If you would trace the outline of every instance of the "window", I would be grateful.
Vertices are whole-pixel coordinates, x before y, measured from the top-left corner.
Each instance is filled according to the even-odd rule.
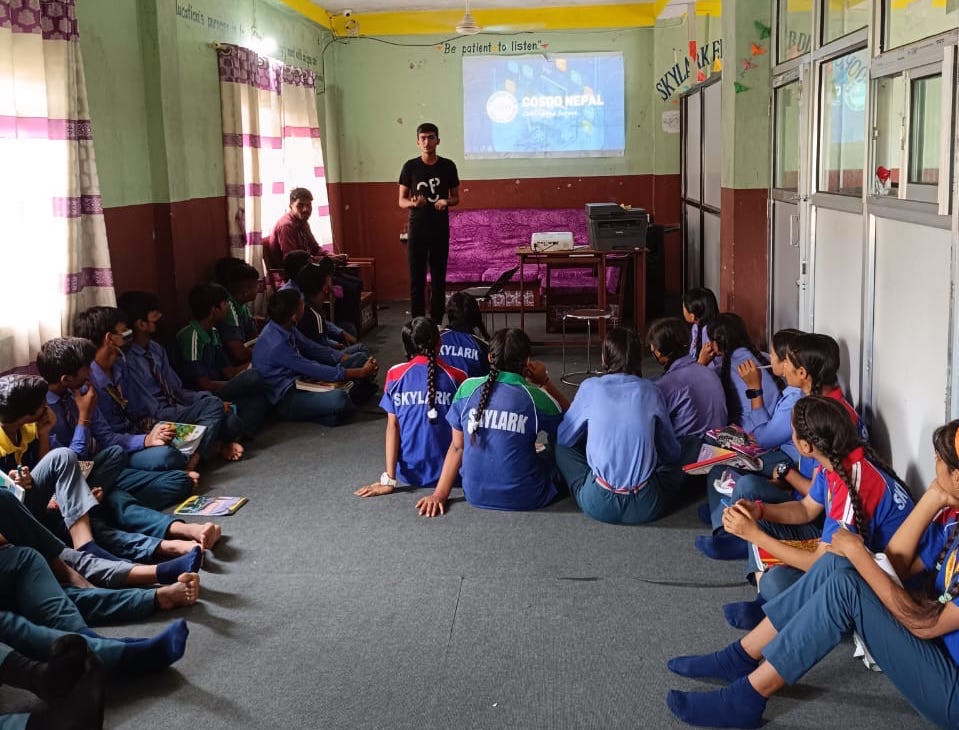
[[[823,27],[822,40],[823,44],[827,43],[868,25],[870,16],[872,3],[868,0],[824,0],[823,7]]]
[[[885,48],[894,48],[956,28],[959,24],[959,3],[954,0],[884,0],[885,34],[886,41]]]
[[[878,79],[875,86],[876,102],[876,123],[873,131],[874,147],[874,167],[873,194],[897,196],[900,179],[900,168],[903,151],[903,134],[905,118],[905,81],[902,74]]]
[[[810,51],[812,38],[811,32],[813,3],[808,0],[779,0],[778,11],[777,62],[781,63],[800,56]]]
[[[819,145],[819,191],[847,195],[860,195],[862,191],[862,172],[864,164],[867,90],[868,86],[868,52],[866,48],[823,63],[821,67],[821,81]]]
[[[800,91],[799,81],[795,81],[775,90],[775,142],[776,148],[774,152],[775,165],[774,178],[774,188],[798,191]]]
[[[912,184],[939,185],[941,106],[942,94],[942,75],[936,75],[913,80],[911,84],[910,101],[909,170],[908,182]]]

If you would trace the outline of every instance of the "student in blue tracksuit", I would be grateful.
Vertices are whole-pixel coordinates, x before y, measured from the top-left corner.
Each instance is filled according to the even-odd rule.
[[[770,364],[768,358],[756,348],[749,338],[745,323],[740,316],[733,313],[726,312],[719,315],[710,330],[711,346],[699,360],[705,364],[710,364],[720,357],[718,370],[726,395],[727,410],[730,422],[742,426],[744,417],[752,408],[752,398],[761,397],[764,403],[772,407],[780,396],[780,387],[768,369],[761,370],[760,382],[762,387],[752,390],[748,389],[739,371],[739,366],[751,359],[762,367]]]
[[[907,592],[879,567],[860,535],[842,528],[833,534],[830,550],[797,583],[764,606],[765,619],[746,636],[714,654],[673,658],[668,665],[672,671],[686,677],[722,679],[730,685],[710,692],[670,692],[666,700],[672,712],[683,721],[697,726],[759,728],[768,699],[787,684],[794,684],[852,632],[856,631],[889,680],[924,718],[941,727],[959,727],[959,602],[959,419],[937,429],[933,436],[937,477],[884,549],[900,580],[922,586],[916,593]]]
[[[699,438],[706,430],[725,427],[728,423],[725,395],[722,384],[715,370],[699,364],[693,356],[689,354],[689,329],[678,317],[658,319],[650,326],[647,335],[647,343],[654,357],[664,370],[663,374],[654,381],[664,396],[676,438],[697,437],[689,441],[697,449],[690,455],[694,458],[698,454]]]
[[[906,488],[889,466],[885,465],[860,439],[844,408],[833,399],[822,396],[807,396],[798,401],[793,410],[794,441],[801,456],[817,460],[820,466],[809,492],[803,500],[768,505],[758,501],[740,500],[723,513],[723,526],[727,532],[753,544],[749,564],[750,571],[755,573],[760,595],[755,601],[728,604],[723,608],[727,618],[735,627],[750,629],[762,618],[761,606],[797,580],[826,550],[835,531],[844,525],[860,534],[871,551],[880,552],[911,511],[913,503]],[[806,527],[821,517],[825,518],[816,551],[808,552],[780,541],[810,538]],[[764,571],[758,556],[759,548],[783,563]]]
[[[569,400],[551,382],[543,364],[530,359],[531,343],[524,331],[517,329],[503,329],[495,333],[490,343],[490,374],[485,378],[470,378],[459,387],[447,417],[452,429],[452,442],[445,459],[440,480],[432,495],[420,499],[416,505],[419,514],[431,517],[444,513],[447,499],[459,472],[466,501],[476,507],[505,510],[531,510],[544,507],[557,497],[557,489],[553,482],[551,448],[537,452],[537,435],[545,431],[550,444],[555,444],[556,431]]]
[[[482,319],[482,314],[474,297],[462,292],[455,292],[446,303],[447,328],[441,332],[441,347],[439,355],[447,363],[466,372],[469,377],[485,377],[489,372],[488,345],[489,336]]]
[[[684,293],[682,305],[684,321],[691,326],[691,335],[688,355],[706,365],[708,361],[700,360],[700,356],[705,347],[707,355],[712,351],[707,346],[711,341],[709,330],[712,324],[719,315],[719,308],[715,294],[709,288],[691,288]]]
[[[339,425],[353,409],[351,396],[358,397],[356,393],[339,388],[323,392],[297,389],[296,382],[298,378],[315,379],[332,382],[354,381],[353,391],[361,390],[363,399],[376,390],[374,380],[378,367],[374,358],[368,358],[361,368],[347,368],[338,351],[320,345],[308,339],[295,327],[306,309],[300,291],[287,289],[275,293],[270,300],[269,311],[270,320],[264,327],[253,350],[253,365],[262,375],[268,387],[268,396],[273,404],[277,417],[283,420],[313,421],[330,426]]]
[[[402,336],[408,362],[396,365],[388,371],[380,405],[387,413],[385,453],[385,469],[378,482],[357,489],[355,494],[361,497],[378,496],[392,493],[398,483],[416,487],[434,487],[439,480],[444,459],[452,440],[451,428],[446,419],[453,397],[461,384],[466,380],[466,373],[447,364],[437,356],[440,340],[438,328],[427,317],[419,317],[404,325]]]
[[[333,278],[334,265],[330,257],[324,257],[319,262],[303,266],[297,274],[294,280],[303,295],[305,304],[304,315],[299,321],[297,326],[301,333],[318,344],[340,351],[341,355],[352,355],[346,362],[346,367],[361,367],[370,356],[368,347],[359,341],[349,332],[324,317],[323,308],[333,297]]]
[[[623,328],[615,328],[609,332],[603,345],[602,362],[608,373],[583,381],[559,428],[556,455],[557,466],[577,503],[586,515],[603,522],[618,524],[640,524],[658,519],[678,503],[684,478],[680,465],[680,445],[673,432],[664,396],[655,385],[641,377],[642,344],[635,334]]]

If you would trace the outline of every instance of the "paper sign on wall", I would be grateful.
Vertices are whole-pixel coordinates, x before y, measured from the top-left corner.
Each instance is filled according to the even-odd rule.
[[[662,129],[664,133],[671,134],[680,134],[680,110],[670,110],[662,113]]]

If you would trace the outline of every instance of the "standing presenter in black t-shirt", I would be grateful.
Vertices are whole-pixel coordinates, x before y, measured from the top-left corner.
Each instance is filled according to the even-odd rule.
[[[427,265],[431,274],[431,291],[430,314],[433,322],[440,326],[445,310],[446,273],[449,250],[449,223],[448,208],[459,204],[459,179],[455,164],[450,160],[436,155],[436,149],[440,142],[437,125],[423,122],[417,129],[417,145],[421,152],[420,156],[405,162],[399,177],[399,207],[409,210],[408,252],[410,279],[410,314],[413,318],[425,315],[425,289]]]

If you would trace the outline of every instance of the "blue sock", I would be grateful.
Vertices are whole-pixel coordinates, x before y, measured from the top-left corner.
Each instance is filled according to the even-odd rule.
[[[119,558],[108,552],[91,540],[75,549],[81,551],[99,558],[116,562],[124,562]]]
[[[700,520],[706,525],[712,524],[710,503],[706,502],[699,505],[697,509],[697,514]]]
[[[748,543],[740,538],[724,532],[714,535],[695,537],[695,548],[708,557],[717,560],[745,560],[748,556]]]
[[[767,601],[760,595],[753,601],[727,603],[723,607],[723,613],[728,623],[733,627],[749,631],[753,629],[766,617],[762,607]]]
[[[762,715],[768,701],[752,687],[747,677],[741,677],[728,686],[711,692],[685,692],[670,690],[667,696],[667,704],[674,715],[688,724],[707,727],[758,728],[762,726]]]
[[[184,619],[178,619],[170,624],[166,629],[152,638],[126,643],[116,668],[118,674],[138,675],[161,671],[175,662],[183,656],[189,631]]]
[[[161,584],[171,584],[175,582],[180,574],[185,573],[196,572],[202,563],[203,553],[200,546],[196,546],[189,553],[170,560],[165,561],[156,565],[157,582]]]
[[[714,678],[731,682],[747,675],[759,665],[759,661],[748,655],[738,640],[721,650],[711,654],[696,656],[682,656],[671,659],[667,662],[668,668],[675,673],[685,677],[698,678]]]

